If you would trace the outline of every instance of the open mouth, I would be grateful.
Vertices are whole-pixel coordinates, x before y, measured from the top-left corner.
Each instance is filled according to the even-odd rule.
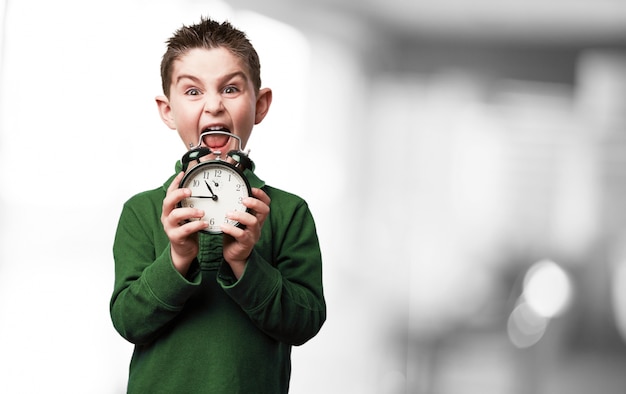
[[[229,143],[231,138],[229,134],[231,134],[230,130],[226,128],[222,127],[210,127],[202,130],[202,143],[206,146],[213,151],[222,151]]]

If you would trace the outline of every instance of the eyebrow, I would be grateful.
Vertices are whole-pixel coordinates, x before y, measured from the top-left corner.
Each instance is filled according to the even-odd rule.
[[[246,82],[248,80],[247,75],[242,71],[236,71],[234,72],[223,76],[218,80],[223,81],[227,81],[239,76],[239,77],[243,78]],[[201,79],[195,76],[187,74],[182,74],[176,78],[176,83],[178,84],[181,80],[185,79],[189,79],[195,83],[202,83]]]

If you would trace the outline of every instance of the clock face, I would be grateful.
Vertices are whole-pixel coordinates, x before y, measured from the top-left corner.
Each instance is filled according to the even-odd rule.
[[[203,210],[205,214],[204,218],[194,220],[202,220],[208,222],[209,226],[204,232],[217,234],[222,232],[220,228],[222,223],[229,223],[239,227],[238,222],[225,218],[229,212],[238,211],[244,212],[248,209],[243,205],[242,200],[251,195],[250,185],[246,178],[232,165],[223,161],[207,161],[199,164],[193,168],[183,177],[180,186],[191,190],[191,196],[181,201],[180,206],[185,207],[191,207]]]

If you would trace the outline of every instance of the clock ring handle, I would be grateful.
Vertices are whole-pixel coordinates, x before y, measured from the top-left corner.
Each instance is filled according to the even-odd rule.
[[[247,169],[254,171],[254,162],[248,158],[248,152],[243,152],[242,142],[240,137],[233,134],[229,132],[218,130],[209,130],[201,133],[199,138],[198,145],[193,149],[201,149],[203,140],[205,136],[212,135],[223,135],[237,139],[238,148],[227,153],[227,157],[234,161],[230,164],[234,164],[238,168],[242,170]],[[219,156],[222,152],[214,151],[216,152],[209,151],[209,153],[214,153]]]
[[[226,155],[232,159],[234,163],[233,163],[236,168],[240,168],[241,170],[248,169],[254,172],[255,166],[254,162],[248,157],[248,155],[240,150],[232,150]]]
[[[192,149],[185,153],[181,159],[182,167],[183,172],[186,172],[189,165],[192,161],[196,161],[200,164],[200,158],[210,154],[213,152],[208,148],[200,146]]]

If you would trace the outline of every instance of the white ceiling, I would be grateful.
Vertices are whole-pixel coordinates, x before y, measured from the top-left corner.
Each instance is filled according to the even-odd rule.
[[[626,0],[339,0],[268,0],[261,2],[250,0],[235,0],[228,2],[292,22],[301,23],[343,24],[350,30],[357,24],[366,29],[374,28],[387,34],[408,39],[425,37],[472,40],[567,43],[604,42],[626,43]],[[339,32],[343,26],[333,26]]]
[[[626,1],[620,0],[439,0],[433,1],[399,0],[343,0],[355,7],[361,7],[370,16],[409,35],[413,34],[428,33],[446,36],[472,36],[490,38],[497,36],[504,38],[533,40],[542,39],[562,40],[566,41],[596,39],[601,40],[626,39]]]

